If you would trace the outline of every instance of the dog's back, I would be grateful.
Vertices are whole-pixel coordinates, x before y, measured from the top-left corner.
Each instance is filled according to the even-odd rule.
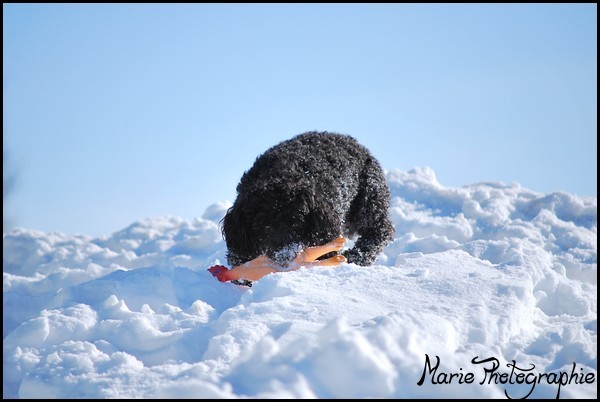
[[[390,194],[380,165],[367,149],[350,136],[325,132],[308,132],[276,145],[257,158],[252,168],[245,172],[237,188],[238,196],[223,221],[223,231],[228,249],[228,262],[232,265],[238,265],[264,254],[283,264],[294,256],[298,248],[327,243],[340,235],[351,236],[355,234],[359,236],[353,249],[345,253],[349,261],[364,265],[370,264],[392,238],[393,228],[388,216]]]

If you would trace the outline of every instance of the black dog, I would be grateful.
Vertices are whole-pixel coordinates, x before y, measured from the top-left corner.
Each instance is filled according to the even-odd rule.
[[[367,149],[350,136],[325,132],[307,132],[274,146],[257,158],[252,168],[244,173],[237,187],[237,198],[222,221],[222,230],[227,246],[227,261],[232,266],[243,264],[263,254],[282,265],[292,260],[303,247],[325,244],[342,235],[348,238],[358,235],[353,248],[343,252],[349,262],[369,266],[393,238],[394,228],[388,216],[390,192],[380,165]]]

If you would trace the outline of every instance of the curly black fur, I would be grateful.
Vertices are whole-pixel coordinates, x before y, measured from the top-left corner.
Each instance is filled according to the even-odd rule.
[[[380,165],[367,149],[350,136],[325,132],[307,132],[274,146],[258,157],[251,169],[245,172],[237,188],[237,198],[222,221],[222,230],[227,246],[227,261],[233,267],[265,254],[279,263],[284,264],[294,258],[300,247],[319,245],[329,242],[341,235],[347,237],[358,236],[353,248],[344,252],[348,261],[361,265],[370,265],[393,238],[394,228],[388,216],[390,192]]]

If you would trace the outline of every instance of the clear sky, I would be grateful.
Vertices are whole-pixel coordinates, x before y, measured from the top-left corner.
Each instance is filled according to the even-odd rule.
[[[579,195],[597,196],[597,4],[515,4],[461,5],[418,4],[3,4],[3,140],[7,159],[3,173],[14,178],[14,185],[5,200],[4,212],[11,226],[93,236],[108,235],[146,217],[173,215],[187,219],[201,216],[209,204],[234,199],[237,182],[259,154],[278,142],[305,131],[324,130],[350,134],[368,147],[386,169],[431,166],[443,186],[455,187],[483,181],[516,182],[538,192],[563,191]]]

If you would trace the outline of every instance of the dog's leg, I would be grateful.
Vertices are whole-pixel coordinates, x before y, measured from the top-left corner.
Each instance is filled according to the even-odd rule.
[[[353,248],[344,252],[349,262],[364,266],[371,265],[387,244],[392,241],[395,230],[388,214],[390,199],[390,192],[386,182],[384,174],[379,164],[374,160],[365,165],[361,177],[361,184],[359,192],[353,202],[346,220],[350,234],[355,232],[359,236],[355,243]]]

